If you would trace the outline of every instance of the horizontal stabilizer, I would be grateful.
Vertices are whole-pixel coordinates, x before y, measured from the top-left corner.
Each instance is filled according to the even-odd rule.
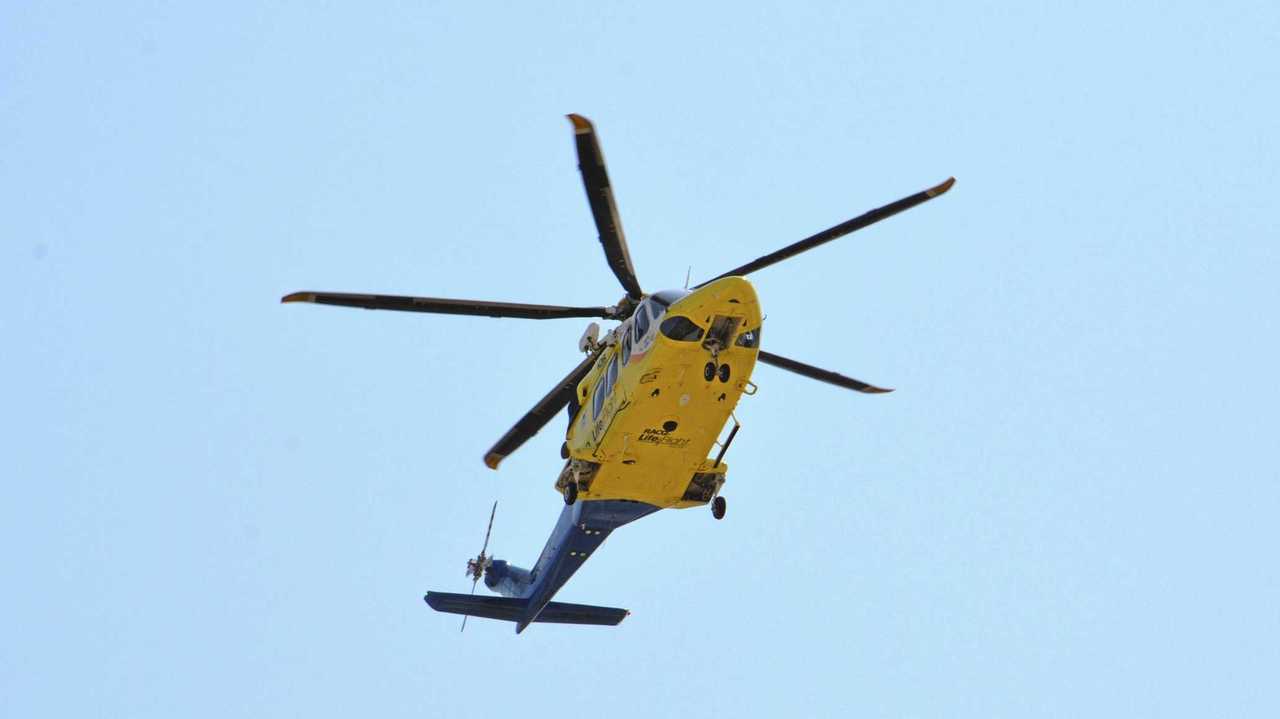
[[[438,611],[521,623],[528,606],[527,601],[522,599],[437,592],[428,592],[424,598],[427,604]],[[554,602],[546,605],[533,622],[612,626],[620,623],[629,613],[626,609]]]
[[[607,607],[555,602],[550,601],[534,621],[538,623],[549,623],[615,626],[620,623],[630,614],[626,609]]]

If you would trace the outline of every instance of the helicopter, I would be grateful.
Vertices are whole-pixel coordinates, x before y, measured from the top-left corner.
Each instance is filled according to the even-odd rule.
[[[873,224],[948,192],[954,178],[870,211],[688,288],[644,292],[631,260],[594,125],[582,115],[570,114],[580,172],[606,262],[626,293],[614,305],[564,306],[425,297],[308,291],[290,293],[280,300],[370,309],[525,319],[594,318],[619,322],[602,335],[599,324],[591,321],[577,345],[584,357],[484,454],[485,466],[494,469],[564,410],[569,419],[560,454],[564,463],[554,484],[565,505],[534,567],[525,569],[486,555],[496,509],[495,501],[481,554],[466,563],[472,594],[429,591],[423,600],[436,611],[463,615],[463,630],[469,616],[511,621],[518,635],[533,622],[616,626],[630,614],[626,609],[550,601],[615,529],[663,509],[709,506],[716,521],[725,518],[728,502],[721,494],[729,466],[722,460],[741,427],[733,412],[742,396],[756,394],[753,372],[758,362],[860,393],[879,394],[893,391],[761,349],[763,315],[757,293],[745,276]],[[474,596],[479,580],[499,596]],[[732,420],[727,437],[719,439]]]

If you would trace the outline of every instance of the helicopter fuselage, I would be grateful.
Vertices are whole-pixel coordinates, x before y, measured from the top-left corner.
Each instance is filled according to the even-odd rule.
[[[577,386],[577,405],[566,435],[568,461],[556,484],[563,493],[568,483],[577,481],[577,501],[632,500],[663,508],[681,508],[707,504],[723,484],[727,466],[709,455],[743,394],[755,392],[750,379],[758,354],[762,316],[754,287],[743,277],[725,277],[693,291],[668,290],[645,297],[631,317],[611,331],[592,370]]]
[[[431,592],[425,598],[437,610],[515,621],[517,634],[534,621],[588,624],[617,624],[627,612],[616,608],[552,603],[551,599],[617,528],[659,510],[704,505],[713,500],[723,484],[728,465],[708,455],[742,395],[755,390],[750,378],[758,355],[762,317],[754,288],[742,277],[726,277],[691,291],[671,289],[644,297],[630,317],[588,348],[599,356],[576,388],[565,445],[568,458],[555,486],[567,499],[556,525],[531,570],[498,559],[483,563],[485,585],[506,600]]]

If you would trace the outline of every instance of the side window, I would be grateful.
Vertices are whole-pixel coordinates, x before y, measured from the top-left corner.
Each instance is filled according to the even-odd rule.
[[[606,388],[607,379],[606,375],[602,374],[600,380],[598,381],[594,390],[593,405],[593,418],[598,418],[601,412],[604,399],[607,393]]]
[[[648,312],[650,302],[646,300],[639,305],[634,314],[635,321],[634,325],[635,333],[635,340],[638,342],[644,337],[648,330],[650,325],[650,320]]]
[[[628,363],[631,353],[631,334],[627,333],[623,338],[621,348],[621,361],[624,366]]]
[[[597,383],[593,400],[593,417],[599,418],[604,402],[613,389],[617,379],[619,362],[617,357],[615,356],[607,371],[601,375],[600,379]]]

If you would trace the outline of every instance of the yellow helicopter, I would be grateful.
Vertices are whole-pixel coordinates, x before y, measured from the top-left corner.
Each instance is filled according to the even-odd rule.
[[[728,504],[720,494],[728,468],[722,459],[740,429],[733,412],[741,397],[756,392],[751,379],[757,361],[865,394],[892,391],[760,349],[763,314],[755,291],[746,275],[868,226],[947,192],[955,178],[853,218],[690,288],[644,293],[635,275],[594,127],[585,117],[571,113],[580,171],[608,264],[627,293],[613,306],[575,307],[421,297],[303,291],[284,296],[281,302],[308,302],[361,308],[528,319],[599,318],[621,322],[603,335],[593,321],[578,343],[585,358],[528,411],[483,457],[492,470],[567,407],[569,423],[560,454],[565,462],[554,485],[566,503],[558,523],[533,569],[525,570],[485,555],[490,533],[478,558],[467,561],[474,589],[480,579],[504,598],[428,592],[426,602],[439,611],[513,621],[518,634],[532,622],[617,625],[627,610],[550,602],[551,598],[615,528],[660,509],[711,505],[713,517],[723,519]],[[719,438],[732,418],[734,424],[723,441]]]

